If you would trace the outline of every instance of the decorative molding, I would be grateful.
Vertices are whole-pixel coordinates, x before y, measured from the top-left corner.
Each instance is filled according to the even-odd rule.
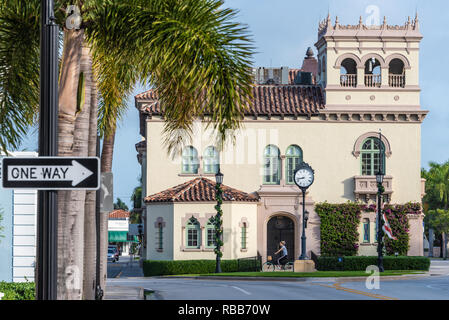
[[[354,193],[356,201],[360,201],[369,202],[370,198],[375,200],[378,191],[377,186],[376,176],[354,176]],[[384,195],[391,199],[391,194],[393,193],[392,186],[392,181],[393,177],[387,174],[384,178],[383,185],[385,189]]]
[[[367,132],[358,137],[356,141],[355,142],[353,149],[353,155],[357,158],[359,157],[361,150],[362,144],[366,139],[371,137],[378,138],[379,134],[378,132]],[[385,147],[385,154],[387,158],[391,156],[392,154],[391,147],[389,142],[387,138],[382,133],[382,137],[381,139]]]

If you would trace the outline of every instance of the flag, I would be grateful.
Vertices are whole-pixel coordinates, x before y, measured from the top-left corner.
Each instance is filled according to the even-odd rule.
[[[393,234],[391,228],[389,224],[386,216],[384,212],[382,215],[384,223],[382,228],[385,233],[390,239],[397,240],[397,238],[393,236]]]

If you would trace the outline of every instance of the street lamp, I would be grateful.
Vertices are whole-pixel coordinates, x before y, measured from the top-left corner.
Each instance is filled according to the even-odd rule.
[[[143,236],[142,238],[143,230],[143,226],[144,225],[140,224],[136,227],[138,228],[139,238],[139,253],[138,251],[139,256],[142,256],[142,252]]]
[[[221,185],[223,181],[223,175],[220,171],[220,166],[218,166],[218,170],[215,176],[216,182],[216,198],[217,204],[215,208],[217,212],[214,223],[215,229],[215,242],[216,246],[215,250],[216,258],[216,266],[215,273],[222,273],[220,262],[222,254],[221,249],[222,244],[223,246],[222,237],[222,212],[221,208],[222,200],[222,192]]]
[[[383,228],[382,209],[382,195],[384,191],[383,183],[384,175],[384,168],[383,164],[384,154],[384,150],[382,142],[382,135],[379,130],[379,169],[376,175],[377,186],[378,190],[377,208],[378,218],[377,216],[378,226],[377,234],[378,246],[377,250],[378,252],[378,264],[379,272],[384,272],[383,261],[383,231],[382,226]]]

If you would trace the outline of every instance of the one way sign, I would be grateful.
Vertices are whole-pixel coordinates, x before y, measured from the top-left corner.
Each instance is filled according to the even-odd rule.
[[[20,188],[44,190],[60,190],[64,189],[75,190],[95,190],[99,189],[100,183],[100,162],[98,157],[90,157],[82,158],[74,157],[70,158],[66,157],[45,157],[31,158],[7,157],[2,159],[2,184],[3,188],[17,189]]]

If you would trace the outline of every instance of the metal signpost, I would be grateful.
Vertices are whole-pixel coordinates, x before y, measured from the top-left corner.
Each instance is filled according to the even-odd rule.
[[[55,22],[53,4],[53,0],[41,0],[41,33],[40,40],[41,44],[40,55],[40,108],[39,131],[39,156],[56,156],[58,152],[57,147],[57,123],[58,101],[58,40],[59,27]],[[56,300],[57,296],[57,204],[57,191],[38,191],[38,200],[37,239],[38,248],[37,252],[36,297],[39,300]]]

